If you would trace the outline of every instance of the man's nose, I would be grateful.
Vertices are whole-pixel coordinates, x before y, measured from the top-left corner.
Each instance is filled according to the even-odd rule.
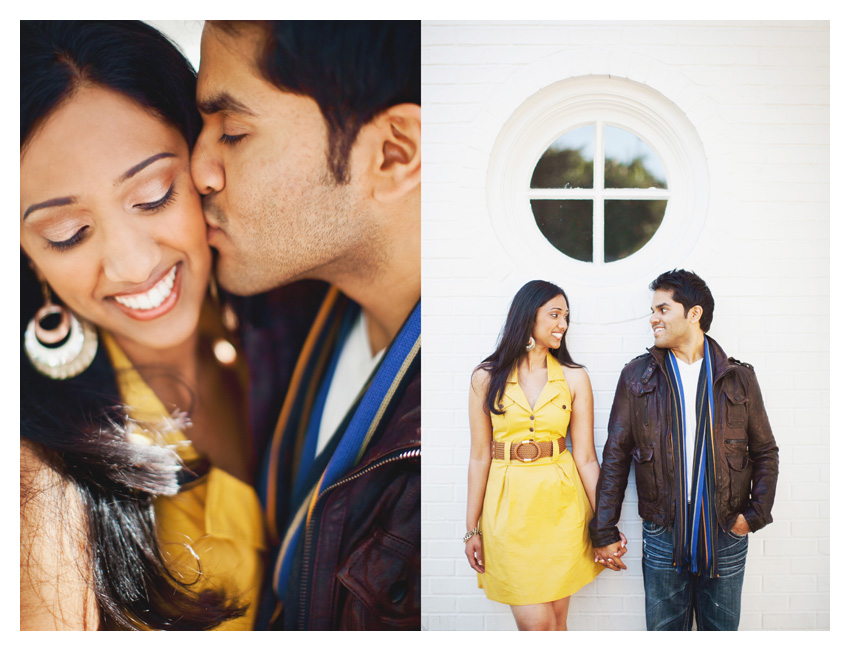
[[[193,181],[198,192],[202,195],[207,195],[223,190],[225,182],[224,168],[214,155],[208,142],[208,137],[202,132],[196,143],[191,156],[190,168]]]

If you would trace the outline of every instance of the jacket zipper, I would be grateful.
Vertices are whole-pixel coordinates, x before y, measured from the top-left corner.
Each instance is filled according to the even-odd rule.
[[[373,462],[361,470],[349,476],[343,478],[328,486],[317,496],[316,505],[331,490],[359,478],[372,471],[389,463],[412,458],[421,457],[421,447],[393,453],[388,456]],[[316,516],[307,524],[304,548],[305,552],[300,579],[297,630],[305,630],[306,620],[306,603],[309,579],[308,573],[310,556],[307,552],[311,549],[313,531],[312,522],[316,520]]]

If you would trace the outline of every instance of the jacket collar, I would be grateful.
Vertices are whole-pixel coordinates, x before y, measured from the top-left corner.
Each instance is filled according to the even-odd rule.
[[[518,405],[530,413],[535,411],[559,395],[558,388],[555,383],[564,380],[563,372],[560,365],[553,355],[549,352],[546,357],[548,377],[547,383],[543,388],[534,408],[529,404],[524,392],[518,383],[518,372],[516,364],[507,379],[504,393],[509,397]]]
[[[706,334],[704,336],[711,343],[712,358],[715,379],[719,378],[722,374],[726,372],[731,366],[727,356],[716,340]],[[653,346],[647,350],[655,360],[659,368],[663,371],[665,358],[668,349],[664,349]]]

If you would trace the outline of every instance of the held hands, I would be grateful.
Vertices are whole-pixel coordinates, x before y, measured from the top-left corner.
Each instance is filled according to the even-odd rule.
[[[598,562],[604,564],[606,568],[618,571],[627,569],[627,567],[620,558],[627,552],[627,540],[624,534],[620,531],[620,541],[603,547],[594,548],[595,555],[594,562]]]
[[[483,574],[484,572],[484,561],[482,540],[480,535],[473,535],[465,544],[465,553],[471,567],[477,572]]]

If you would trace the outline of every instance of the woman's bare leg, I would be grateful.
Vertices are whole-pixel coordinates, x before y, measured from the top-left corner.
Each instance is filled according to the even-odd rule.
[[[565,598],[552,602],[556,620],[556,626],[555,630],[560,630],[567,631],[567,618],[570,601],[570,597],[565,597]]]
[[[563,623],[559,623],[556,611],[555,604],[561,604],[564,600],[560,600],[557,602],[549,602],[541,604],[526,605],[520,606],[510,606],[519,630],[523,631],[528,630],[541,630],[545,631],[564,630],[566,619],[566,609],[563,609]]]

